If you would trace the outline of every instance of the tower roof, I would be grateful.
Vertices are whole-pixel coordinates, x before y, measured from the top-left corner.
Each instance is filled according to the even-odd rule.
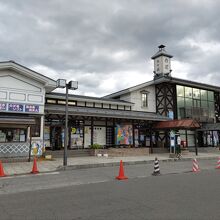
[[[167,53],[165,49],[163,49],[167,46],[163,45],[159,45],[161,46],[158,46],[159,50],[156,54],[151,57],[151,59],[154,59],[158,57],[163,55],[164,56],[168,56],[166,57],[172,58],[173,56]]]

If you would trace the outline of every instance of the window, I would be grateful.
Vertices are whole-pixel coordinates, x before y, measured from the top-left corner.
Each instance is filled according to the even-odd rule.
[[[205,90],[201,90],[201,99],[203,100],[207,100],[207,91]]]
[[[193,88],[193,98],[196,99],[200,99],[200,90],[195,88]]]
[[[147,100],[148,93],[143,93],[141,94],[142,98],[142,107],[148,107],[148,98]]]
[[[58,100],[58,104],[65,105],[66,103],[66,101],[62,100]]]
[[[208,100],[210,101],[214,101],[214,92],[210,91],[208,91]]]
[[[190,87],[185,87],[185,97],[192,98],[192,88]]]
[[[177,85],[177,96],[184,96],[184,87],[182,86]]]
[[[31,136],[34,137],[40,137],[41,123],[41,118],[40,117],[36,117],[35,120],[35,125],[32,125],[31,128]]]
[[[26,140],[27,129],[25,128],[19,129],[21,128],[0,128],[0,141],[1,143],[10,142],[25,142]]]
[[[56,100],[54,99],[46,99],[46,103],[51,104],[56,104]]]

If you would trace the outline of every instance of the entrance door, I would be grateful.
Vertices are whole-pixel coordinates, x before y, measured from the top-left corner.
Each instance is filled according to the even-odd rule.
[[[51,127],[51,142],[52,150],[60,150],[62,147],[62,127],[60,126],[55,126]]]

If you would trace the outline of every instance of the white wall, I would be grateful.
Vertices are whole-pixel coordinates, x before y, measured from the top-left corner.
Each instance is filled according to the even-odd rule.
[[[45,90],[43,84],[40,83],[30,78],[25,77],[18,73],[12,70],[1,70],[0,73],[0,102],[4,103],[15,103],[26,104],[39,105],[39,112],[40,114],[44,114],[44,108]]]
[[[155,86],[153,85],[151,85],[135,91],[133,91],[128,94],[123,95],[119,98],[122,100],[127,101],[134,103],[133,107],[132,105],[132,110],[137,111],[155,112],[156,112],[156,108],[155,91]],[[143,90],[148,92],[148,107],[143,107],[142,104],[141,95],[141,91],[143,91]]]

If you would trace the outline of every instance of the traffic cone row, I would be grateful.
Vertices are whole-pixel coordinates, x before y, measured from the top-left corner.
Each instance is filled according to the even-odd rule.
[[[34,158],[32,171],[31,172],[32,174],[36,174],[39,173],[37,166],[37,160],[38,159]],[[3,165],[1,161],[0,162],[0,177],[5,177],[6,175],[4,171]]]
[[[115,177],[115,178],[119,180],[123,180],[128,179],[128,177],[124,175],[124,172],[123,163],[121,159],[120,162],[119,175]],[[156,156],[154,163],[154,172],[151,174],[155,176],[160,174],[159,162]],[[36,174],[39,173],[37,166],[37,160],[35,156],[33,162],[33,167],[31,172],[32,174]],[[192,172],[199,172],[200,170],[199,165],[196,159],[193,159],[193,163]],[[0,177],[5,177],[6,175],[4,171],[4,170],[1,160],[0,163]],[[218,158],[216,169],[220,169],[220,156],[219,159]]]

